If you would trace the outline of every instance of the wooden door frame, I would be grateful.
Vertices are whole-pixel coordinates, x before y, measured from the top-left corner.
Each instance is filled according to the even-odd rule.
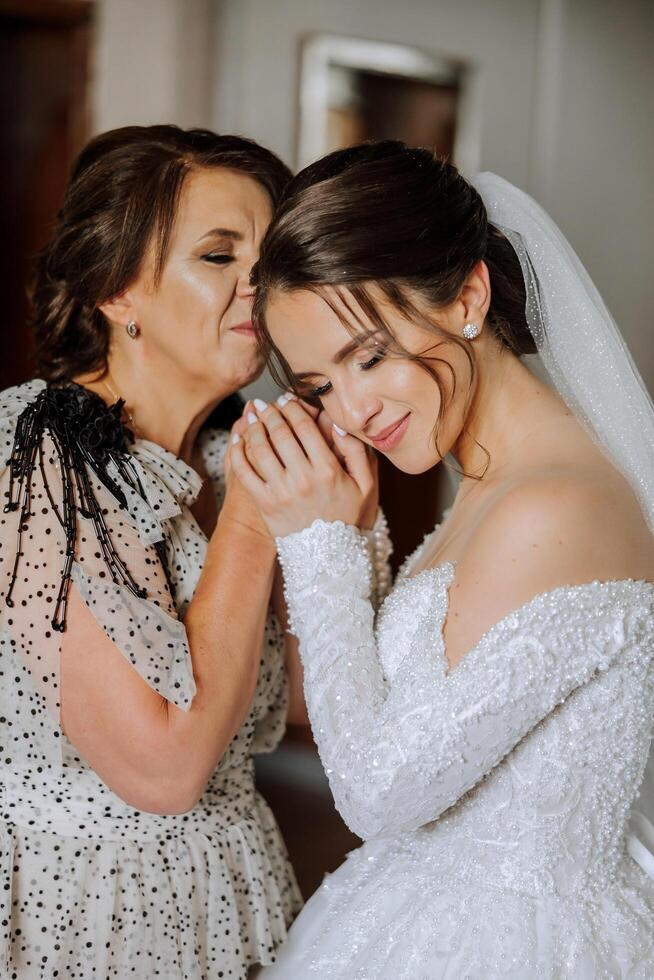
[[[12,16],[22,20],[36,20],[41,23],[66,24],[85,23],[91,19],[95,6],[94,0],[0,0],[0,14]]]
[[[9,57],[23,58],[22,47],[32,34],[42,45],[51,34],[56,48],[63,42],[65,46],[66,79],[65,118],[59,144],[56,182],[61,188],[53,192],[51,201],[46,193],[34,214],[27,218],[23,228],[31,228],[13,242],[18,253],[16,291],[11,301],[11,320],[0,339],[2,387],[23,381],[32,374],[31,342],[22,318],[30,313],[23,294],[28,276],[28,256],[36,253],[48,236],[48,223],[53,220],[59,208],[70,168],[88,138],[91,125],[89,86],[89,68],[92,63],[92,35],[97,5],[93,0],[0,0],[0,23],[3,33],[3,43],[7,40],[11,46],[15,36],[16,48],[10,47],[6,50]],[[12,107],[10,68],[5,74],[5,90],[2,110],[8,113],[9,133],[18,119]],[[3,142],[2,153],[15,161],[22,150],[7,143],[8,136]],[[25,192],[25,187],[17,191],[22,196],[13,209],[20,220],[21,208],[30,206],[21,199]],[[21,331],[20,338],[12,338],[11,328]],[[30,111],[29,102],[22,106],[22,113]],[[30,117],[24,121],[24,128],[30,129]],[[20,59],[15,64],[20,76]]]
[[[69,26],[74,43],[73,56],[79,84],[75,85],[76,98],[71,105],[71,160],[81,149],[87,138],[90,130],[90,101],[88,93],[88,63],[91,44],[90,39],[96,8],[95,0],[0,0],[0,17],[12,18],[17,21],[30,22],[44,26],[62,27]]]

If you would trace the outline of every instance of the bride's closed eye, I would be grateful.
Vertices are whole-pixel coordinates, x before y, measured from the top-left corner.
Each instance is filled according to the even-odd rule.
[[[361,370],[368,370],[385,358],[387,352],[385,348],[376,348],[375,353],[370,359],[360,364],[359,366]]]
[[[328,382],[323,385],[313,388],[309,390],[308,395],[311,398],[318,398],[322,397],[328,393],[331,388],[331,382]]]
[[[370,359],[358,365],[360,370],[365,371],[369,370],[385,358],[387,351],[383,348],[378,348]],[[318,398],[324,397],[331,389],[331,382],[327,382],[323,385],[310,389],[307,397]]]

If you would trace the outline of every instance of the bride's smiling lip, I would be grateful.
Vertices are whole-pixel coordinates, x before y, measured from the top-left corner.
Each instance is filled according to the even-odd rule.
[[[374,437],[370,436],[371,441],[376,448],[382,451],[387,451],[396,446],[403,436],[407,428],[410,412],[381,431]]]

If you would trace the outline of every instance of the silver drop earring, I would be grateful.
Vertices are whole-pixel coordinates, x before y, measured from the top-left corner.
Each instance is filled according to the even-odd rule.
[[[471,322],[465,324],[462,332],[464,337],[469,340],[473,340],[478,336],[480,332],[480,328],[476,323]]]
[[[127,324],[125,329],[127,333],[130,338],[134,339],[139,336],[140,332],[138,325],[134,320],[130,320]]]

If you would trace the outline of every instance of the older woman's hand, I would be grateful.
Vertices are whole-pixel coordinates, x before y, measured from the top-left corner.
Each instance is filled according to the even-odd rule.
[[[242,438],[248,426],[247,415],[254,409],[252,404],[249,400],[245,405],[243,415],[234,424],[231,429],[229,447],[224,458],[224,469],[226,485],[226,493],[222,513],[223,519],[227,518],[240,524],[248,527],[252,530],[269,538],[270,534],[257,503],[233,471],[231,464],[231,451],[235,435]]]
[[[261,404],[246,413],[247,428],[234,433],[230,453],[232,471],[256,503],[271,534],[281,536],[306,528],[318,517],[328,521],[340,520],[357,526],[376,497],[375,473],[365,447],[360,441],[331,427],[332,448],[323,434],[314,409],[293,398],[272,405]]]

